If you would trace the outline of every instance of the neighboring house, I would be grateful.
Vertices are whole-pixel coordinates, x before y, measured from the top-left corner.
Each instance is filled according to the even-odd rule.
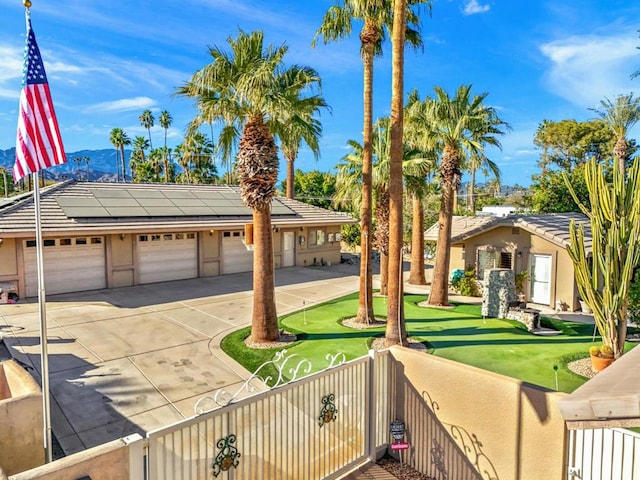
[[[566,251],[566,247],[570,242],[569,229],[572,220],[585,225],[585,244],[590,249],[591,233],[588,217],[578,213],[495,216],[453,217],[450,269],[475,269],[477,278],[483,280],[486,269],[499,268],[508,268],[518,273],[527,269],[528,275],[525,284],[525,293],[527,301],[555,308],[559,302],[571,311],[579,310],[578,293],[574,275],[574,266]],[[437,241],[438,224],[425,232],[425,240]]]
[[[69,181],[41,190],[41,215],[46,293],[52,294],[117,287],[251,271],[253,267],[252,247],[245,237],[245,231],[252,220],[252,211],[243,205],[238,187],[205,185],[162,184],[88,183]],[[274,268],[318,265],[340,261],[340,226],[356,222],[349,216],[278,196],[272,203],[272,226],[274,237]],[[0,203],[0,284],[13,284],[21,297],[37,296],[37,283],[34,203],[32,194],[23,194]]]

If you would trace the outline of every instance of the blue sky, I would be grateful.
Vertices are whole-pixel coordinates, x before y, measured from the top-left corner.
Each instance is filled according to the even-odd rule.
[[[169,147],[181,142],[185,126],[196,113],[190,101],[172,95],[194,72],[211,61],[206,46],[221,45],[239,30],[263,29],[268,43],[289,45],[288,63],[306,64],[318,70],[323,80],[323,93],[333,111],[321,114],[324,131],[319,162],[307,151],[302,151],[295,167],[305,170],[331,170],[346,152],[347,139],[362,140],[362,77],[357,24],[351,38],[311,49],[311,40],[332,0],[281,1],[249,0],[115,1],[33,0],[32,22],[44,60],[66,150],[111,148],[108,134],[113,127],[123,128],[131,138],[146,134],[137,117],[148,107],[156,115],[165,108],[175,117],[169,133]],[[541,120],[590,119],[601,99],[631,92],[640,96],[640,78],[630,79],[630,75],[640,68],[640,3],[627,0],[581,0],[526,2],[507,0],[434,0],[431,17],[423,11],[422,30],[425,45],[423,51],[407,51],[405,92],[416,87],[423,98],[438,84],[453,94],[460,84],[473,84],[472,93],[488,92],[487,100],[513,128],[502,140],[503,151],[489,150],[489,156],[501,167],[504,184],[529,185],[539,154],[531,141]],[[0,0],[0,150],[14,147],[25,32],[24,8],[19,0]],[[384,56],[375,61],[374,117],[389,115],[391,49],[387,43]],[[164,134],[157,124],[151,132],[156,145],[160,145]],[[640,128],[633,129],[632,136],[640,141]],[[286,171],[281,163],[281,179]]]

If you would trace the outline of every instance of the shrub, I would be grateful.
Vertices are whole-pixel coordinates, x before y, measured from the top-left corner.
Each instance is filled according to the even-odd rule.
[[[451,284],[455,291],[461,295],[468,296],[479,296],[479,288],[475,278],[475,269],[471,268],[464,271],[457,269],[453,271],[451,279]]]

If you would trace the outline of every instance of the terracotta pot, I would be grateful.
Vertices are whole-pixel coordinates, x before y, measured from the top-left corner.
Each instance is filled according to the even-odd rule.
[[[599,372],[601,371],[613,363],[614,359],[615,358],[606,358],[595,356],[592,355],[591,358],[592,368],[595,372]]]

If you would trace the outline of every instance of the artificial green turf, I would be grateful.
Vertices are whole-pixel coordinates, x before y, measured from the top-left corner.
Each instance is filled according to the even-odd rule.
[[[415,295],[405,295],[405,319],[409,335],[427,343],[432,354],[509,376],[555,390],[557,377],[557,390],[570,393],[587,380],[566,369],[566,362],[588,356],[588,348],[592,345],[593,325],[545,320],[563,332],[559,336],[540,336],[529,333],[519,322],[490,318],[482,319],[480,306],[460,304],[450,309],[430,308],[417,306],[427,297]],[[287,370],[301,358],[311,361],[313,371],[321,370],[330,365],[328,355],[344,354],[347,361],[367,354],[372,337],[384,335],[385,326],[361,330],[357,330],[342,326],[340,321],[356,315],[358,303],[357,293],[294,313],[281,318],[281,328],[299,334],[300,341],[287,347],[287,355],[299,355],[290,360]],[[265,350],[249,350],[241,341],[248,335],[248,329],[230,335],[222,343],[222,349],[252,372],[263,362],[272,359],[277,349]],[[376,317],[386,317],[386,298],[376,297],[373,302]]]

